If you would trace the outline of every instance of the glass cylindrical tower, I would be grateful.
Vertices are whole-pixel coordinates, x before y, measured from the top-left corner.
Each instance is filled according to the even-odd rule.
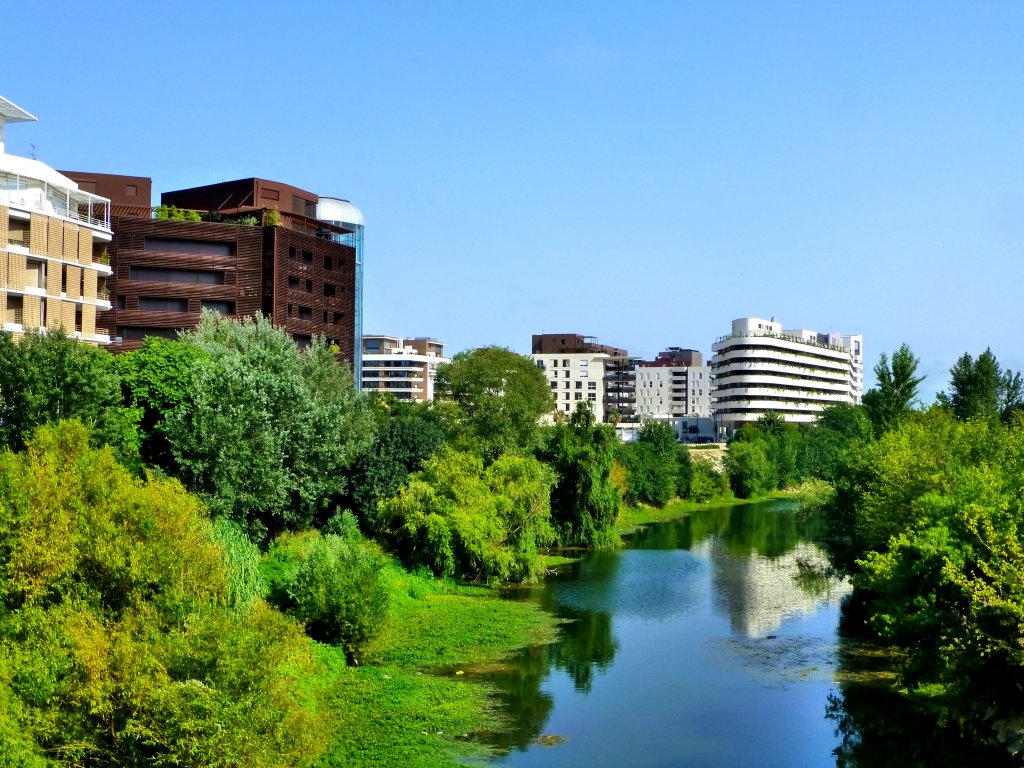
[[[354,248],[355,255],[354,327],[354,355],[352,369],[354,384],[357,391],[362,389],[362,327],[363,309],[364,219],[360,210],[350,202],[344,199],[329,197],[319,197],[317,211],[318,219],[350,231],[343,234],[332,234],[332,240]]]

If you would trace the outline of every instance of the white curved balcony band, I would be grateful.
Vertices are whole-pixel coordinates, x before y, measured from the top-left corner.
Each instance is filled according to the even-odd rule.
[[[822,382],[818,381],[810,382],[803,380],[767,375],[751,374],[742,376],[737,375],[716,381],[715,391],[724,393],[739,388],[739,385],[749,385],[749,388],[768,388],[785,389],[791,391],[822,392],[833,393],[837,392],[850,393],[851,389],[850,381]]]
[[[822,394],[812,393],[803,393],[793,390],[771,390],[752,388],[746,389],[729,390],[730,395],[719,392],[712,396],[717,408],[728,406],[734,407],[738,404],[743,404],[755,400],[769,402],[787,403],[793,405],[826,405],[853,402],[849,393]]]
[[[713,369],[724,363],[746,361],[777,361],[783,363],[795,361],[805,367],[848,372],[852,364],[849,354],[845,359],[839,359],[814,357],[794,351],[764,347],[760,347],[756,349],[742,349],[728,348],[716,351],[710,362]]]
[[[793,377],[799,377],[804,376],[810,378],[845,382],[848,378],[850,372],[814,367],[810,367],[776,362],[764,363],[756,363],[752,361],[736,361],[719,365],[714,368],[714,373],[716,381],[738,374],[742,375],[754,371],[761,373],[773,373]]]

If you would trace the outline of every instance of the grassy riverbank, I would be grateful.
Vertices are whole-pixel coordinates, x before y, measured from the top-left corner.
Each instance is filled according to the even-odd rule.
[[[338,718],[337,738],[320,766],[355,768],[374,766],[400,766],[412,768],[447,768],[469,759],[486,757],[490,751],[473,737],[502,727],[501,713],[496,711],[486,686],[459,676],[441,677],[425,673],[430,669],[480,663],[504,656],[518,648],[554,640],[557,622],[532,603],[503,600],[494,589],[462,586],[404,572],[396,566],[389,569],[392,603],[386,628],[369,651],[366,667],[347,667],[339,649],[318,645],[317,654],[324,667],[322,677],[309,683],[328,691],[329,706]]]
[[[415,768],[448,768],[494,754],[478,737],[505,727],[487,686],[458,674],[459,668],[505,657],[520,647],[553,641],[557,634],[557,620],[531,602],[504,600],[495,589],[457,584],[407,572],[392,563],[387,573],[392,605],[386,627],[367,652],[367,665],[349,668],[340,649],[319,644],[315,650],[322,667],[322,675],[308,684],[327,693],[327,703],[337,719],[337,736],[327,756],[319,763],[326,768],[359,768],[388,765]],[[676,499],[664,507],[622,506],[615,531],[622,536],[644,524],[668,521],[708,507],[747,504],[754,500],[724,499],[701,504]],[[546,568],[569,562],[575,558],[549,554],[545,559]],[[429,672],[440,668],[456,672],[443,677]],[[769,498],[790,497],[782,492]]]

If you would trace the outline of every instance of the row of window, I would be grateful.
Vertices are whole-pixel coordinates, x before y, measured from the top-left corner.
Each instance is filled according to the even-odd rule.
[[[138,296],[138,309],[142,311],[165,312],[174,312],[185,313],[189,311],[188,298]],[[199,303],[201,309],[214,311],[227,316],[235,313],[235,303],[231,301],[207,299],[202,299]],[[121,310],[128,310],[126,295],[118,295],[116,301],[116,309]]]
[[[592,391],[597,390],[597,383],[592,381],[587,383],[587,388]],[[583,389],[583,381],[575,381],[575,389],[579,390]],[[553,379],[550,383],[551,389],[558,389],[558,381]],[[564,381],[563,384],[565,389],[570,389],[570,381]]]

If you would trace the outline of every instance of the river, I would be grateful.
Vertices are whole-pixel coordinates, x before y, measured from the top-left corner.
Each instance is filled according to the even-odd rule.
[[[534,600],[567,621],[560,642],[526,649],[507,664],[470,672],[494,685],[511,721],[510,730],[493,736],[503,755],[494,763],[510,768],[585,766],[763,768],[1002,765],[1002,756],[977,752],[953,735],[935,732],[934,718],[909,709],[877,671],[878,652],[837,636],[840,600],[850,589],[844,581],[825,575],[826,558],[811,529],[799,523],[792,502],[776,502],[702,509],[675,522],[642,527],[620,551],[592,553],[542,585],[521,592],[516,598]]]

